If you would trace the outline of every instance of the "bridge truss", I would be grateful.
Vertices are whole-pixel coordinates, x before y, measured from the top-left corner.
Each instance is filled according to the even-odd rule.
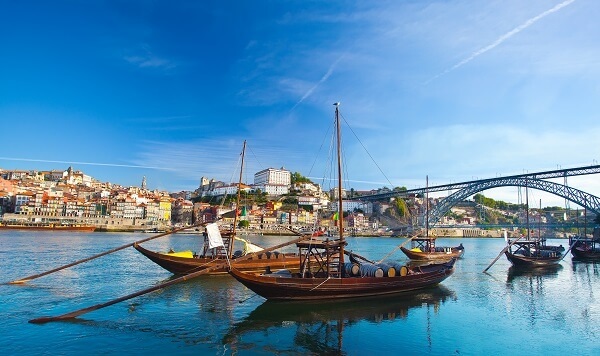
[[[394,197],[405,197],[413,195],[419,195],[423,196],[429,192],[458,190],[442,200],[440,204],[429,212],[428,222],[430,226],[435,225],[453,206],[474,194],[489,189],[508,186],[514,186],[527,187],[544,191],[564,198],[569,201],[579,205],[592,212],[600,215],[600,198],[580,190],[564,185],[544,180],[546,179],[559,178],[600,173],[600,165],[590,166],[556,170],[501,177],[457,183],[400,191],[392,191],[359,197],[361,200],[370,201],[386,199]]]
[[[597,214],[600,214],[600,198],[580,190],[564,185],[539,179],[534,179],[519,177],[508,177],[503,179],[501,178],[483,181],[471,184],[450,195],[444,199],[430,212],[428,220],[429,224],[433,225],[439,221],[450,209],[453,206],[472,195],[484,190],[500,187],[511,186],[516,186],[532,188],[548,192],[564,198],[585,208]]]

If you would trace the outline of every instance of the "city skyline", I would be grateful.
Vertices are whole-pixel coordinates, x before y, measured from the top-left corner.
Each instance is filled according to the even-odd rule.
[[[348,180],[357,191],[404,185],[409,189],[425,186],[426,176],[433,185],[596,164],[600,156],[593,143],[600,130],[595,114],[599,72],[596,17],[600,12],[600,3],[581,0],[554,1],[450,2],[307,2],[245,1],[230,5],[213,2],[103,2],[88,4],[60,0],[51,2],[6,3],[0,21],[2,57],[0,69],[0,116],[5,126],[0,169],[59,169],[71,166],[102,181],[137,187],[146,175],[149,188],[170,191],[195,190],[202,176],[233,182],[243,140],[248,140],[247,174],[273,167],[301,173],[317,182],[327,174],[316,157],[325,154],[333,113],[332,102],[341,101],[342,120],[351,126],[343,128]],[[600,183],[592,176],[569,178],[569,184],[600,197]],[[495,200],[516,201],[514,189],[483,191]],[[538,193],[543,205],[564,205],[563,199]]]

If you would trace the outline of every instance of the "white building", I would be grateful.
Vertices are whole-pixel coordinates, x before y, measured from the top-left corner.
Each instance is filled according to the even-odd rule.
[[[254,185],[260,186],[265,185],[285,185],[289,187],[291,183],[291,175],[290,171],[286,170],[283,167],[280,169],[269,168],[258,172],[254,174]]]
[[[290,171],[286,170],[283,167],[280,169],[269,168],[255,173],[254,178],[254,188],[273,196],[288,194],[291,183],[291,175]]]

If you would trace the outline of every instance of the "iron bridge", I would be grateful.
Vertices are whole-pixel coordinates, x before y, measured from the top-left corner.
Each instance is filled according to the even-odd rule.
[[[584,208],[596,214],[600,214],[600,199],[596,196],[563,184],[554,183],[546,180],[547,179],[594,174],[600,173],[600,165],[593,165],[584,167],[548,171],[469,181],[401,191],[392,191],[358,197],[363,201],[371,201],[384,200],[396,197],[405,197],[413,195],[424,195],[429,192],[448,191],[457,190],[444,199],[433,209],[429,213],[428,222],[429,226],[435,225],[454,205],[479,192],[494,188],[510,186],[516,186],[537,189],[559,196]]]

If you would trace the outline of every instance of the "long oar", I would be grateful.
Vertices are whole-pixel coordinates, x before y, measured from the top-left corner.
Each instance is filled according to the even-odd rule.
[[[396,247],[376,263],[380,263],[387,259],[388,257],[394,253],[399,249],[409,242],[413,240],[415,238],[419,236],[418,232],[417,234],[414,235],[410,237],[408,237],[408,239]]]
[[[29,323],[38,323],[38,324],[56,321],[62,321],[72,319],[84,314],[136,297],[160,289],[188,280],[226,266],[228,262],[226,260],[205,269],[192,273],[186,275],[158,285],[109,301],[104,303],[98,304],[85,308],[58,316],[42,317],[30,320]],[[232,264],[249,259],[259,254],[277,249],[296,243],[305,239],[310,238],[310,236],[302,236],[302,237],[282,244],[240,257],[232,260]]]
[[[344,252],[346,255],[358,258],[364,261],[372,264],[376,264],[377,262],[372,261],[363,256],[362,256],[351,251],[344,250]]]
[[[124,245],[102,253],[68,264],[45,272],[33,275],[19,279],[8,282],[1,283],[2,285],[11,284],[21,284],[31,280],[74,266],[78,264],[86,262],[109,254],[132,246],[135,244],[137,244],[152,240],[161,237],[172,234],[176,232],[200,226],[208,224],[206,223],[201,223],[190,226],[170,231],[171,232],[164,233],[131,243]]]
[[[514,244],[524,236],[522,236],[516,239],[505,247],[498,255],[483,271],[484,274],[492,265],[496,263],[496,262],[500,257],[503,254]]]
[[[569,248],[562,257],[559,262],[563,260],[568,254],[580,239],[581,238],[576,238],[574,242],[569,246]]]

